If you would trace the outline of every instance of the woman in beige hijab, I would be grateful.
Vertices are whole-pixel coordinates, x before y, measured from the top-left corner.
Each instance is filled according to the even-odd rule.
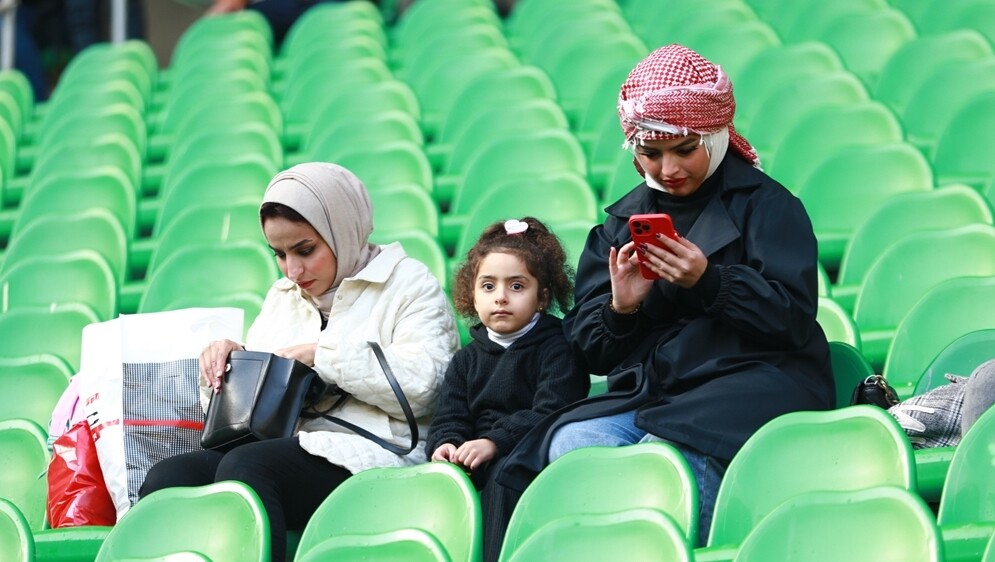
[[[245,344],[227,340],[212,342],[200,356],[202,402],[206,405],[212,392],[221,392],[220,379],[232,350],[268,351],[313,366],[322,379],[351,395],[344,402],[331,397],[317,408],[360,427],[391,443],[410,445],[411,432],[368,341],[379,343],[421,427],[419,434],[425,436],[446,368],[459,343],[451,308],[440,285],[423,263],[407,257],[398,243],[381,246],[369,243],[373,211],[365,187],[352,172],[333,164],[307,162],[280,173],[268,185],[260,211],[262,230],[284,276],[271,287],[260,313],[249,330]],[[319,417],[302,419],[294,437],[244,444],[224,453],[207,449],[165,459],[149,471],[140,496],[165,487],[200,485],[223,480],[238,480],[249,484],[261,498],[271,520],[273,561],[285,559],[286,529],[302,529],[323,499],[348,476],[371,467],[398,466],[425,462],[423,441],[409,455],[396,454],[346,428]]]

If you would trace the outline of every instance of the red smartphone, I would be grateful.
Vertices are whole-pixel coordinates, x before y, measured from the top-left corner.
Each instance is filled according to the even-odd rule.
[[[655,236],[658,232],[676,241],[679,237],[673,226],[671,217],[665,213],[658,214],[642,214],[632,215],[629,219],[628,224],[631,236],[637,247],[642,244],[654,245],[669,251]],[[643,253],[637,253],[640,264],[640,270],[643,277],[647,279],[656,280],[661,279],[643,264],[644,260]]]

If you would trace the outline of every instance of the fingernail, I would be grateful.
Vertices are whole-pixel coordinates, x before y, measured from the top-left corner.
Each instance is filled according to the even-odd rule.
[[[231,364],[229,363],[228,362],[225,366],[225,373],[230,372],[231,368]]]
[[[645,252],[648,246],[644,243],[641,243],[638,247],[638,251],[643,252]]]

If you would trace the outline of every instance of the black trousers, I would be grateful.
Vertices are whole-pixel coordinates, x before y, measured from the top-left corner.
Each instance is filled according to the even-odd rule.
[[[226,480],[241,481],[253,489],[259,496],[270,520],[272,555],[273,562],[283,562],[286,557],[287,529],[302,530],[320,504],[334,489],[351,475],[348,470],[330,463],[324,458],[312,455],[301,447],[296,437],[245,444],[226,453],[206,450],[190,452],[165,459],[151,468],[139,493],[140,499],[157,490],[178,486],[199,486]]]

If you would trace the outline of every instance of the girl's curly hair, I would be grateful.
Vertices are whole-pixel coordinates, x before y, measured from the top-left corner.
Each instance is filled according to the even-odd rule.
[[[566,313],[572,305],[574,269],[567,262],[566,252],[557,236],[535,217],[526,217],[519,220],[529,226],[524,232],[510,233],[506,230],[505,221],[498,221],[485,228],[475,245],[471,248],[462,262],[455,276],[452,293],[455,309],[461,316],[471,319],[478,318],[474,305],[474,288],[480,262],[485,257],[493,252],[507,253],[517,257],[523,261],[527,269],[538,281],[540,302],[551,311],[554,302],[560,313]]]

